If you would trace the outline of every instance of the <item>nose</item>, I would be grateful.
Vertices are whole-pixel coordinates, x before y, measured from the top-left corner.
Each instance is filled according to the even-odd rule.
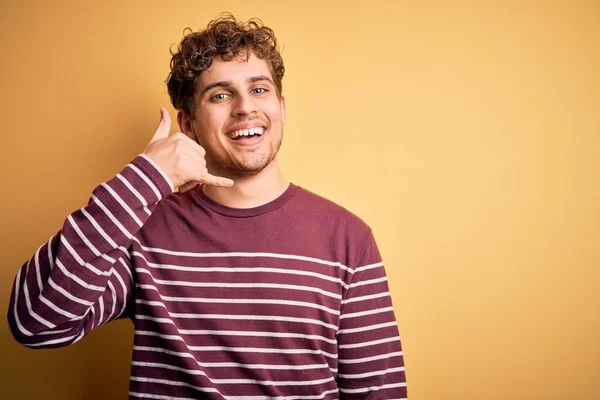
[[[240,93],[234,98],[234,102],[232,112],[233,116],[238,116],[249,115],[257,111],[255,100],[250,93]]]

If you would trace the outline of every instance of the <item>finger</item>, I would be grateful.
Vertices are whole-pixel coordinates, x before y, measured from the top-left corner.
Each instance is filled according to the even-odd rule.
[[[187,191],[192,189],[200,183],[193,181],[189,182],[187,182],[180,186],[179,185],[178,191],[181,193],[183,193]]]
[[[158,140],[164,139],[168,137],[170,132],[171,126],[171,120],[170,116],[168,112],[165,108],[161,107],[160,109],[161,117],[158,127],[150,143],[152,143]]]
[[[222,177],[218,177],[210,174],[205,174],[200,181],[201,182],[205,184],[213,186],[226,187],[230,187],[234,184],[233,180],[226,178]]]

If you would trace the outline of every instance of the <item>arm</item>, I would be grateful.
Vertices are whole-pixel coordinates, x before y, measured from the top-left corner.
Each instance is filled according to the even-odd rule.
[[[132,298],[133,277],[127,248],[161,199],[171,193],[175,187],[196,182],[220,186],[232,186],[232,180],[213,176],[207,170],[202,147],[182,133],[169,134],[171,123],[169,115],[163,107],[159,127],[143,154],[138,157],[114,178],[95,189],[87,206],[68,216],[61,230],[35,253],[33,257],[19,269],[13,286],[8,313],[9,326],[15,339],[24,345],[35,348],[64,346],[75,342],[99,325],[123,316]]]
[[[94,190],[87,206],[76,211],[67,217],[61,230],[39,249],[17,273],[13,288],[8,311],[9,325],[15,339],[24,345],[35,348],[64,346],[75,342],[98,326],[123,316],[132,296],[132,278],[131,265],[127,249],[135,235],[149,216],[159,200],[172,192],[171,184],[149,158],[143,155],[134,160],[115,177]]]
[[[407,392],[402,349],[384,267],[372,233],[370,231],[362,247],[354,274],[343,298],[338,335],[338,384],[340,392],[340,400],[359,399],[382,400],[407,399]]]

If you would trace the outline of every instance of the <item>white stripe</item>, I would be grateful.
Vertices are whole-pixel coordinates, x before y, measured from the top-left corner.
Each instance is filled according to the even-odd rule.
[[[195,319],[214,319],[233,320],[256,321],[275,321],[286,322],[305,323],[309,323],[318,325],[329,328],[335,331],[338,329],[336,325],[326,323],[322,321],[308,318],[303,318],[280,316],[256,315],[242,315],[220,314],[199,314],[177,313],[173,313],[169,312],[169,315],[176,318]]]
[[[138,239],[134,237],[133,239],[139,243],[144,250],[150,252],[177,256],[199,258],[214,258],[237,257],[245,257],[249,258],[258,257],[284,259],[291,259],[316,263],[319,264],[338,267],[349,272],[354,273],[354,270],[338,262],[329,261],[311,257],[295,255],[263,252],[239,252],[217,253],[207,253],[185,252],[174,251],[165,249],[148,247],[141,244]]]
[[[384,389],[388,389],[402,387],[406,387],[406,382],[401,382],[403,383],[386,384],[379,386],[374,386],[358,389],[350,389],[340,388],[341,393],[359,393],[371,391],[375,391]]]
[[[349,287],[341,279],[309,271],[287,269],[281,268],[259,267],[189,267],[170,264],[162,264],[149,262],[142,253],[135,251],[132,254],[143,259],[147,265],[156,269],[172,270],[194,272],[215,272],[238,273],[259,273],[263,272],[296,275],[316,277],[324,280],[342,285],[346,289]]]
[[[34,261],[36,276],[36,280],[38,285],[39,293],[41,293],[43,289],[43,283],[42,285],[40,266],[39,261],[39,257],[40,251],[43,246],[41,246],[36,252],[34,257]],[[50,246],[50,243],[47,244]],[[51,242],[52,238],[50,241]]]
[[[327,390],[318,395],[312,395],[290,396],[278,396],[274,397],[258,396],[224,396],[226,400],[315,400],[322,399],[329,394],[338,393],[338,389]]]
[[[101,186],[105,188],[108,192],[121,206],[131,217],[136,223],[140,228],[143,224],[142,221],[139,219],[127,204],[110,186],[105,183],[102,183]]]
[[[163,379],[143,377],[131,376],[131,380],[134,381],[149,383],[158,383],[173,386],[179,386],[188,387],[196,390],[202,392],[208,392],[213,393],[218,392],[217,389],[208,387],[202,387],[193,385],[186,382],[175,381]]]
[[[153,277],[149,270],[137,266],[136,270],[140,273],[145,273],[151,276],[154,281],[161,284],[171,286],[203,287],[214,288],[248,288],[283,289],[305,291],[320,293],[325,296],[337,299],[342,297],[338,294],[329,292],[315,287],[295,285],[262,283],[244,283],[212,282],[198,282],[178,281],[162,280]]]
[[[200,375],[205,376],[212,382],[218,384],[252,384],[276,386],[290,386],[311,385],[315,385],[329,382],[334,380],[333,375],[327,378],[307,381],[264,381],[252,379],[211,379],[201,370],[188,369],[175,366],[168,364],[148,362],[133,361],[131,365],[146,367],[153,367],[167,369],[185,373],[191,375]]]
[[[174,187],[172,183],[166,174],[151,158],[146,155],[142,153],[139,156],[145,159],[160,173],[163,178],[168,184],[171,189],[171,191],[174,191]]]
[[[71,313],[54,304],[49,300],[45,298],[42,294],[40,294],[39,299],[50,308],[56,312],[71,319],[72,320],[76,320],[81,319],[81,317]]]
[[[41,323],[50,329],[53,329],[57,326],[53,324],[37,314],[32,308],[29,293],[27,282],[26,279],[23,286],[23,291],[26,304],[30,315],[39,322]],[[30,262],[29,260],[28,265],[29,267]]]
[[[16,276],[15,283],[15,294],[13,311],[16,323],[18,328],[24,335],[29,336],[33,336],[33,333],[29,331],[22,325],[20,321],[19,316],[17,309],[17,305],[19,298],[19,293],[21,273],[21,269],[19,269]],[[23,284],[25,285],[28,283],[24,280]]]
[[[151,213],[147,206],[148,206],[148,204],[141,194],[131,185],[127,179],[120,174],[117,174],[116,178],[117,177],[130,191],[140,202],[142,204],[143,208],[147,215],[151,215]]]
[[[132,170],[145,181],[145,182],[155,194],[159,202],[162,198],[162,195],[158,189],[152,181],[147,177],[145,173],[141,171],[138,167],[132,164],[128,164],[127,168],[128,167]]]
[[[333,359],[337,358],[337,355],[328,353],[320,349],[315,350],[305,349],[291,349],[265,348],[243,347],[208,346],[194,346],[188,345],[182,337],[177,335],[166,335],[151,331],[146,331],[136,330],[134,335],[150,336],[159,337],[165,339],[175,340],[184,342],[187,348],[193,351],[214,351],[221,352],[225,351],[249,353],[287,354],[309,354],[324,355]]]
[[[178,332],[182,334],[193,335],[239,336],[250,337],[264,337],[287,338],[297,338],[315,340],[320,340],[332,344],[337,344],[337,340],[333,339],[329,339],[325,337],[317,335],[309,335],[297,333],[282,333],[263,331],[243,331],[235,330],[237,331],[215,330],[194,330],[178,329]],[[161,323],[166,323],[177,326],[170,318],[162,318],[136,314],[136,319],[145,320]],[[144,301],[140,300],[136,300],[136,303],[147,303]]]
[[[89,310],[91,313],[92,314],[91,319],[91,330],[95,329],[98,325],[95,325],[95,320],[96,314],[95,309],[95,305],[93,305]]]
[[[84,261],[77,253],[74,249],[69,243],[64,235],[62,235],[61,238],[61,242],[67,249],[72,256],[73,256],[80,266],[83,266],[89,270],[97,275],[105,275],[107,274],[92,265]]]
[[[365,342],[353,344],[339,345],[339,349],[348,348],[357,348],[380,344],[390,342],[396,341],[400,341],[400,336],[396,336],[394,337]]]
[[[81,209],[82,212],[97,231],[106,241],[112,248],[117,248],[117,245],[107,233],[103,229],[98,222],[94,219],[92,215],[88,213],[85,209]],[[96,256],[100,256],[100,252],[93,246],[90,247]],[[86,244],[89,243],[86,237]],[[82,232],[81,237],[85,237]]]
[[[69,329],[56,330],[48,331],[44,331],[36,333],[36,335],[47,335],[58,334],[68,332],[73,330],[73,328],[67,328]]]
[[[121,256],[119,259],[119,260],[124,267],[125,271],[128,273],[130,280],[130,282],[133,282],[133,277],[130,269],[130,265],[127,264]]]
[[[69,272],[60,260],[57,257],[56,261],[56,264],[63,273],[66,276],[72,280],[76,282],[82,287],[86,289],[101,292],[105,291],[103,287],[102,287],[90,284],[84,281],[76,275]]]
[[[265,396],[222,396],[227,400],[314,400],[323,399],[326,395],[339,392],[337,389],[332,389],[324,392],[319,395],[286,396],[267,397]],[[217,390],[213,388],[200,387],[184,382],[161,379],[132,376],[131,380],[140,382],[157,383],[174,386],[184,386],[203,392],[217,392]],[[129,392],[129,394],[145,398],[161,399],[168,400],[172,399],[179,400],[196,400],[188,398],[147,394],[149,395],[133,392]]]
[[[377,293],[372,295],[361,296],[359,297],[348,299],[342,301],[342,304],[346,304],[356,302],[384,297],[386,297],[390,295],[390,293],[386,291],[386,292]]]
[[[347,329],[343,329],[338,331],[339,334],[346,334],[374,330],[388,327],[397,326],[397,322],[396,321],[392,321],[392,322],[383,323],[367,326],[356,328]]]
[[[161,395],[146,393],[141,393],[137,392],[129,391],[129,396],[131,396],[139,398],[146,398],[160,400],[197,400],[196,398],[182,397],[177,397],[170,395]],[[145,379],[151,379],[149,378],[142,378]],[[130,378],[133,379],[133,377]]]
[[[72,227],[79,237],[88,247],[94,254],[95,255],[99,257],[100,253],[96,248],[87,238],[80,229],[71,214],[67,218],[67,219],[71,224]],[[90,215],[83,208],[81,209],[80,209],[85,216]]]
[[[194,359],[199,366],[205,368],[220,368],[239,367],[247,369],[284,370],[304,370],[329,368],[329,365],[325,363],[321,364],[303,365],[273,364],[248,364],[232,362],[220,362],[206,363],[198,361],[195,358],[191,353],[174,351],[156,347],[138,346],[134,346],[134,350],[154,352],[164,354],[175,355],[181,357]]]
[[[123,290],[123,296],[122,307],[119,313],[119,316],[123,314],[126,308],[127,302],[127,294],[128,292],[125,283],[119,273],[113,268],[112,271],[114,271],[114,276],[116,277],[120,284]],[[122,258],[118,259],[123,263]]]
[[[221,304],[255,304],[278,305],[301,306],[318,309],[328,312],[334,315],[338,316],[340,312],[322,305],[308,302],[276,299],[257,299],[235,298],[206,298],[182,297],[166,296],[161,294],[156,286],[148,284],[136,284],[136,287],[147,290],[153,290],[157,292],[162,300],[165,300],[173,302],[189,302],[198,303]]]
[[[398,351],[398,352],[387,353],[379,355],[374,356],[355,359],[339,359],[339,363],[342,364],[349,364],[364,363],[378,360],[396,357],[400,357],[404,355],[402,351]]]
[[[112,282],[108,281],[108,286],[111,292],[112,296],[112,307],[110,315],[107,317],[107,321],[110,321],[112,316],[114,315],[116,307],[117,299],[116,295],[116,291]]]
[[[393,311],[393,307],[389,306],[391,307],[387,307],[376,309],[353,313],[343,314],[340,317],[340,319],[345,319],[359,317],[363,316],[372,315],[389,311]]]
[[[103,203],[93,194],[92,193],[91,198],[105,214],[121,232],[125,235],[127,239],[131,239],[132,235],[119,221]]]
[[[390,373],[406,371],[404,367],[396,367],[380,371],[376,371],[358,374],[339,374],[340,379],[341,378],[348,379],[356,379],[374,376],[383,375]]]
[[[350,288],[353,288],[361,286],[373,284],[383,282],[387,280],[387,277],[384,276],[384,277],[358,282],[350,285]]]
[[[47,252],[48,250],[48,262],[49,270],[52,271],[54,266],[54,259],[52,255],[52,251],[51,244],[52,240],[54,239],[56,235],[55,235],[51,237],[48,243]]]
[[[97,326],[99,326],[102,324],[104,317],[104,304],[103,297],[100,297],[98,301],[99,307],[99,318]]]
[[[64,296],[71,300],[75,302],[89,307],[89,306],[93,305],[93,302],[87,301],[75,296],[64,289],[54,282],[54,281],[51,276],[48,281],[49,285]]]
[[[378,262],[376,263],[359,267],[355,269],[355,274],[359,272],[362,272],[371,269],[373,269],[381,267],[384,265],[383,262]]]
[[[56,344],[67,342],[75,338],[78,335],[74,335],[70,336],[61,338],[53,339],[47,341],[32,343],[24,343],[25,346],[32,347],[39,347]]]

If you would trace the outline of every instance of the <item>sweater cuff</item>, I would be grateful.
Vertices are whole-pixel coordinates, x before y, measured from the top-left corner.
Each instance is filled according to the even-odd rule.
[[[144,154],[141,154],[134,159],[131,163],[138,167],[147,177],[151,179],[158,189],[163,198],[173,193],[174,189],[173,185],[165,173],[154,161]]]

